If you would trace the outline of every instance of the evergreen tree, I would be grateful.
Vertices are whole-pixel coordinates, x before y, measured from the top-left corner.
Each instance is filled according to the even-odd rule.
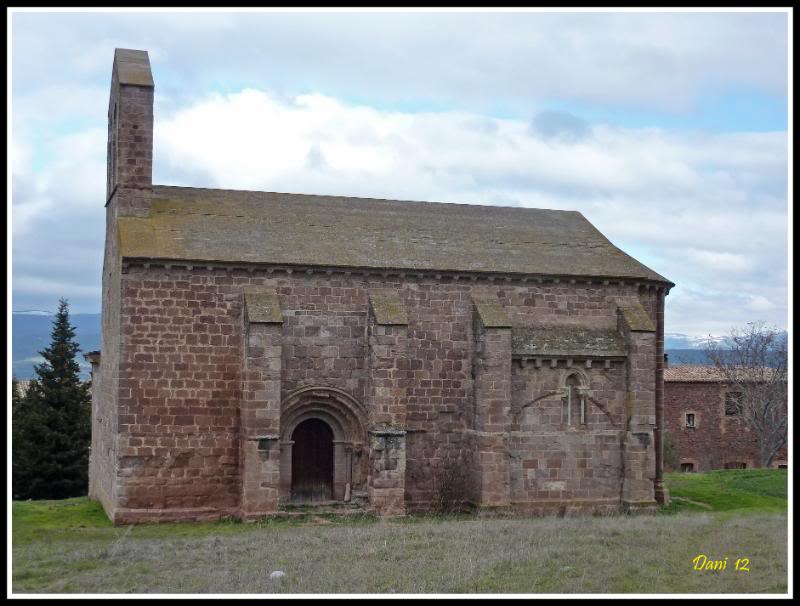
[[[15,498],[32,499],[56,499],[86,495],[88,486],[88,460],[91,437],[91,402],[87,385],[79,378],[79,366],[76,358],[80,346],[74,341],[75,333],[69,321],[68,302],[62,299],[59,303],[59,309],[53,323],[50,347],[38,353],[45,359],[43,363],[34,367],[36,379],[32,380],[25,395],[13,410],[13,493]]]

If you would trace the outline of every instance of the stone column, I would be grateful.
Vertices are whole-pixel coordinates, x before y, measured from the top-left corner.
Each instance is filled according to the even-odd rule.
[[[368,329],[370,385],[368,403],[370,447],[369,460],[368,495],[371,509],[377,514],[383,516],[400,516],[405,514],[406,406],[408,375],[407,341],[408,321],[403,302],[397,292],[376,292],[370,294],[370,309]]]
[[[474,448],[472,482],[473,499],[479,508],[491,508],[506,507],[510,505],[510,473],[507,441],[511,417],[511,368],[512,358],[510,321],[495,295],[473,295],[475,352],[473,361],[474,371],[474,415],[473,440]]]
[[[334,500],[343,501],[345,498],[348,471],[348,458],[346,454],[347,443],[340,440],[333,440],[334,456],[334,473],[332,491],[332,496]]]
[[[95,486],[97,477],[96,465],[96,461],[102,450],[99,444],[99,437],[102,430],[99,423],[98,403],[100,392],[99,378],[100,378],[99,366],[101,357],[99,351],[92,351],[84,354],[84,358],[90,363],[91,367],[91,375],[90,373],[91,385],[90,393],[91,399],[91,422],[92,426],[91,441],[91,447],[89,460],[88,481],[88,495],[90,499],[99,500]]]
[[[622,508],[627,511],[652,509],[656,506],[654,487],[656,457],[654,435],[655,423],[656,367],[655,363],[656,337],[655,327],[642,305],[638,303],[618,308],[618,328],[625,338],[627,351],[626,374],[626,432],[622,439],[623,451],[623,467]]]
[[[240,514],[243,519],[254,518],[276,511],[279,499],[281,446],[279,442],[282,335],[282,321],[276,293],[245,292],[244,362],[240,411],[240,460],[241,482]]]
[[[656,501],[662,505],[669,505],[669,494],[663,480],[664,431],[665,427],[664,412],[664,369],[665,365],[664,342],[664,309],[665,299],[668,289],[659,288],[657,292],[656,325],[656,391],[655,395],[656,419],[655,435],[656,467],[654,486]]]

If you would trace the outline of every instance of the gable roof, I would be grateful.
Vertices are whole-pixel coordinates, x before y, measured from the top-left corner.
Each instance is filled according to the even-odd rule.
[[[149,217],[120,217],[118,221],[121,255],[127,258],[348,267],[565,276],[629,278],[671,283],[614,246],[577,211],[569,211],[247,191],[155,186]]]

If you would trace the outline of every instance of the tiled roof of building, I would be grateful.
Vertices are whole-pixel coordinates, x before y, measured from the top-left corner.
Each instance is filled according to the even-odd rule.
[[[677,365],[664,368],[664,380],[667,382],[718,382],[725,381],[724,376],[714,366],[690,365]],[[767,368],[753,368],[748,378],[754,380],[769,380],[771,371]],[[742,370],[737,373],[743,380],[746,375]]]
[[[370,268],[641,279],[672,284],[616,247],[577,211],[568,211],[261,192],[154,186],[152,206],[149,217],[121,217],[118,224],[121,255],[127,258]]]
[[[688,365],[677,365],[664,368],[664,380],[668,382],[718,382],[723,380],[722,375],[712,366]]]
[[[624,339],[616,330],[591,329],[578,326],[566,326],[513,327],[512,332],[512,355],[524,356],[590,357],[588,358],[621,357],[626,355]]]

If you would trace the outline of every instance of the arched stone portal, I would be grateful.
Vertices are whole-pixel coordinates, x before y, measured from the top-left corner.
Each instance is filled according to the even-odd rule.
[[[366,489],[367,467],[366,431],[364,425],[365,413],[361,405],[347,393],[333,388],[308,387],[295,391],[286,398],[281,406],[280,467],[280,501],[285,502],[317,502],[325,500],[344,500],[352,494],[362,492]]]

